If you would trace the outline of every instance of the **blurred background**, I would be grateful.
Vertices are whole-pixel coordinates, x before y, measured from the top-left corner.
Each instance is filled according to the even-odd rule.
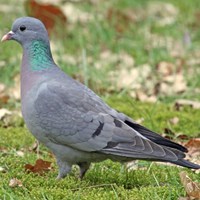
[[[9,31],[14,20],[19,17],[24,16],[32,16],[38,18],[43,21],[48,31],[50,37],[53,56],[57,64],[69,75],[85,84],[102,97],[105,101],[119,110],[135,118],[143,119],[138,122],[143,122],[151,128],[158,131],[162,130],[166,127],[166,123],[155,126],[153,121],[157,120],[162,121],[166,121],[166,117],[168,109],[166,106],[170,105],[174,105],[176,110],[185,105],[194,108],[200,109],[200,0],[195,0],[191,1],[185,0],[156,0],[142,0],[138,1],[128,0],[34,0],[20,0],[16,2],[15,0],[1,0],[0,7],[0,35],[2,36]],[[16,113],[10,110],[16,111],[21,119],[20,102],[20,68],[22,53],[22,48],[16,42],[12,42],[1,43],[0,52],[0,108],[2,108],[0,115],[0,122],[8,115],[15,115]],[[160,113],[160,109],[165,115],[155,117],[153,113]],[[175,132],[180,131],[180,123],[176,124]],[[197,135],[199,135],[189,128],[188,132]],[[198,125],[195,130],[199,130],[200,126]],[[22,125],[24,120],[19,120]],[[183,122],[183,127],[188,123]],[[161,109],[159,105],[165,106]],[[144,121],[143,117],[149,119]],[[10,119],[6,123],[10,124]]]
[[[9,3],[5,0],[1,0],[0,7],[0,34],[1,36],[10,30],[12,23],[16,18],[27,15],[36,17],[42,20],[45,24],[51,38],[51,46],[55,60],[62,69],[75,78],[87,85],[101,95],[109,95],[114,93],[121,94],[126,94],[141,101],[158,102],[156,101],[171,102],[178,98],[183,98],[195,100],[200,99],[200,10],[200,0],[176,0],[156,1],[142,0],[138,1],[128,0],[84,0],[34,0],[20,1],[10,0]],[[18,83],[22,50],[20,46],[13,42],[1,44],[0,53],[0,102],[8,100],[10,97],[19,98],[18,89],[13,89]],[[6,93],[5,88],[11,89]]]

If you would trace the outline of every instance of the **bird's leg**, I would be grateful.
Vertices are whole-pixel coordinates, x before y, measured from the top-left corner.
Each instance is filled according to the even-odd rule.
[[[59,173],[56,179],[58,180],[63,178],[67,176],[67,175],[71,170],[72,165],[71,164],[66,162],[67,161],[57,160],[57,162],[59,169]]]
[[[90,163],[86,162],[80,162],[82,163],[78,163],[79,169],[80,167],[80,172],[79,177],[80,179],[84,179],[83,178],[85,174],[89,168],[90,167]]]

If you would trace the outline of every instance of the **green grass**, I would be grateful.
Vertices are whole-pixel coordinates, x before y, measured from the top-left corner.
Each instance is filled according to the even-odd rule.
[[[111,106],[135,119],[144,118],[143,125],[159,133],[163,133],[166,127],[176,134],[170,136],[176,141],[181,142],[176,138],[180,134],[184,134],[190,137],[199,137],[200,123],[200,111],[185,107],[180,111],[175,110],[173,104],[175,99],[182,98],[200,101],[199,92],[195,92],[200,86],[200,72],[199,68],[200,62],[188,63],[189,60],[198,61],[200,53],[200,25],[199,20],[200,0],[165,0],[152,1],[146,0],[135,1],[131,0],[106,0],[94,5],[85,0],[74,4],[79,9],[90,14],[96,19],[87,22],[68,25],[64,39],[53,35],[50,42],[54,43],[54,55],[59,66],[70,75],[79,79],[86,83],[96,92]],[[185,191],[180,182],[179,171],[186,170],[194,181],[200,182],[200,177],[191,170],[142,161],[138,165],[145,168],[129,172],[120,164],[109,161],[93,164],[83,180],[81,181],[77,178],[78,172],[77,167],[73,168],[72,173],[61,181],[55,181],[58,171],[54,158],[44,146],[40,146],[41,158],[52,162],[52,170],[42,176],[25,172],[24,165],[28,163],[34,164],[38,156],[29,149],[35,140],[27,130],[21,120],[14,120],[8,127],[4,126],[0,120],[0,167],[4,168],[6,172],[0,172],[0,199],[10,199],[14,200],[29,199],[43,200],[64,199],[91,199],[140,200],[144,199],[161,200],[176,200],[181,196],[185,196]],[[127,95],[128,89],[122,91],[117,89],[111,92],[109,87],[116,87],[109,79],[109,71],[118,71],[119,63],[106,62],[103,66],[99,60],[100,55],[104,50],[108,50],[117,55],[124,52],[133,57],[137,68],[146,63],[152,67],[152,76],[158,78],[156,74],[156,66],[161,61],[167,61],[176,64],[181,61],[185,78],[187,82],[188,90],[181,94],[173,94],[169,96],[158,96],[159,101],[154,104],[139,102]],[[0,43],[0,82],[12,87],[14,75],[19,74],[22,51],[21,47],[14,42]],[[17,6],[14,0],[9,1],[1,0],[0,8],[2,4],[12,8],[8,11],[0,10],[0,36],[9,31],[15,18],[26,15],[21,0]],[[159,15],[150,15],[147,11],[152,3],[156,5],[161,2],[173,4],[178,11],[177,17],[174,23],[163,26],[158,26]],[[152,46],[152,40],[147,38],[148,33],[164,40],[169,39],[183,46],[184,54],[176,58],[171,55],[172,48],[168,48],[167,42],[162,45]],[[192,44],[185,48],[182,42],[185,30],[190,33]],[[22,181],[23,187],[10,188],[9,183],[11,178],[16,178]],[[14,110],[20,106],[12,98],[8,104],[0,106]],[[128,21],[124,16],[129,11],[133,15],[141,17]],[[168,121],[174,117],[179,117],[179,123],[174,125]],[[71,64],[65,55],[74,56],[75,64]],[[25,152],[23,158],[17,155],[18,150]],[[112,17],[108,21],[108,13],[113,11]],[[102,66],[98,69],[94,67],[97,62]],[[116,26],[120,26],[123,31],[117,31]]]
[[[83,67],[82,52],[85,51],[87,58],[93,58],[87,65],[87,70],[89,82],[89,86],[96,91],[104,95],[108,87],[112,84],[109,79],[108,72],[117,70],[118,63],[109,63],[97,69],[94,66],[98,60],[101,52],[106,49],[110,50],[114,53],[118,54],[125,52],[132,56],[135,61],[135,68],[143,64],[148,63],[154,70],[160,61],[169,61],[175,64],[181,60],[185,71],[185,76],[189,89],[180,96],[200,100],[199,94],[190,91],[200,87],[200,80],[199,63],[195,64],[187,64],[188,59],[198,60],[200,50],[199,29],[198,14],[200,7],[200,2],[196,0],[189,2],[186,0],[151,1],[145,0],[137,2],[130,0],[120,1],[112,0],[108,2],[104,1],[95,5],[84,1],[73,5],[84,12],[88,12],[96,20],[89,20],[88,22],[71,24],[64,35],[64,39],[52,35],[51,40],[57,47],[54,52],[58,65],[62,67],[64,71],[73,76],[85,78],[85,73]],[[0,50],[0,59],[5,62],[6,67],[0,67],[0,80],[9,85],[14,75],[19,72],[20,61],[22,52],[20,46],[13,42],[2,44]],[[168,49],[167,43],[156,47],[147,48],[147,45],[151,44],[152,40],[147,38],[146,35],[155,35],[163,40],[170,38],[174,41],[182,45],[183,35],[187,30],[190,34],[192,43],[189,48],[183,46],[184,54],[179,57],[175,57],[171,56],[171,49]],[[167,3],[173,5],[178,13],[173,24],[162,26],[158,25],[159,14],[148,14],[148,12],[152,12],[149,7],[154,3],[155,7],[158,3]],[[22,6],[11,13],[9,11],[9,19],[6,14],[0,11],[1,22],[0,26],[2,35],[9,30],[14,19],[18,17],[23,16],[25,12]],[[132,20],[124,18],[128,9],[132,16],[137,15],[141,17]],[[65,58],[65,54],[74,56],[76,64],[72,64]],[[166,98],[169,103],[179,96],[175,94]],[[122,31],[117,31],[116,26],[122,26]],[[165,98],[160,97],[159,100],[164,101]],[[110,18],[108,17],[110,12],[113,12]],[[189,73],[191,68],[194,73]],[[10,5],[14,6],[11,1]],[[154,76],[153,71],[151,76]],[[7,6],[8,4],[5,0]]]
[[[77,178],[78,174],[78,167],[73,168],[72,173],[64,179],[60,181],[55,181],[58,171],[55,160],[47,149],[42,145],[40,145],[40,157],[45,160],[52,162],[52,170],[46,173],[42,176],[32,173],[25,172],[24,165],[28,163],[34,164],[37,158],[37,154],[29,150],[34,142],[32,135],[22,125],[18,127],[0,128],[1,137],[0,146],[5,149],[1,154],[0,166],[6,169],[6,173],[0,173],[1,178],[0,189],[0,199],[89,199],[145,199],[177,199],[185,194],[184,188],[180,182],[179,173],[181,171],[186,170],[191,178],[195,181],[200,181],[199,175],[194,173],[190,170],[171,166],[167,166],[140,160],[138,166],[146,168],[128,172],[125,167],[119,163],[115,163],[109,160],[102,162],[93,164],[82,181]],[[172,106],[160,103],[155,105],[133,101],[129,97],[123,96],[114,96],[106,99],[106,101],[120,111],[124,112],[135,119],[144,118],[144,125],[159,132],[163,132],[163,128],[169,128],[177,133],[181,132],[192,137],[197,136],[199,130],[198,123],[200,116],[200,112],[187,107],[181,111],[174,110]],[[16,178],[23,182],[23,187],[10,188],[8,185],[11,178]],[[180,118],[180,122],[176,125],[170,125],[168,120],[175,116]],[[18,156],[16,152],[19,150],[25,152],[23,157]],[[173,139],[176,140],[176,135]]]

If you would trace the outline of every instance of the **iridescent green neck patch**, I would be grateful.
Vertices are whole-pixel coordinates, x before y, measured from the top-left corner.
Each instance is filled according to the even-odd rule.
[[[29,50],[30,60],[30,67],[32,71],[39,71],[47,69],[51,67],[52,67],[53,60],[51,55],[50,48],[48,44],[45,44],[45,42],[40,40],[36,40],[32,42]]]

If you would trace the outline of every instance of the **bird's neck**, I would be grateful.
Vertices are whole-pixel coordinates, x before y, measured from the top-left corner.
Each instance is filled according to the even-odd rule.
[[[29,70],[34,71],[43,71],[48,69],[52,67],[54,63],[51,52],[49,42],[44,41],[40,40],[35,40],[30,42],[30,44],[26,46],[24,46],[24,52],[23,59],[26,63],[27,60],[30,62],[25,64],[26,66],[28,65]]]

